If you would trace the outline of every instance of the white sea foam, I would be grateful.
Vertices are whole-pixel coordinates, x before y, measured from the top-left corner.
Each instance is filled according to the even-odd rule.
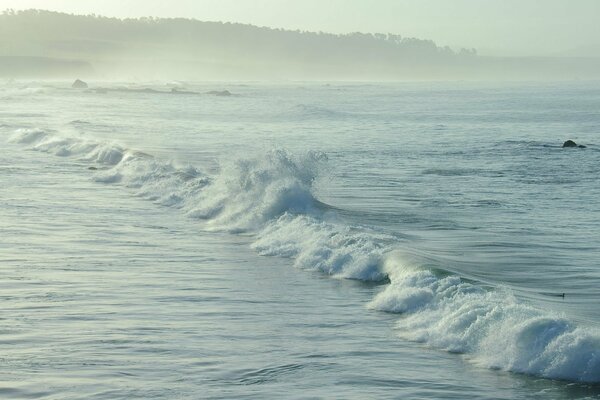
[[[492,368],[552,378],[588,382],[600,382],[600,332],[594,329],[578,327],[563,316],[535,308],[518,301],[509,291],[498,288],[494,290],[486,290],[473,284],[465,282],[455,275],[441,277],[426,269],[422,269],[404,263],[398,254],[390,254],[386,259],[384,268],[390,278],[391,283],[373,299],[369,306],[374,309],[402,314],[396,326],[401,337],[453,352],[465,353],[477,363]]]
[[[260,255],[272,255],[293,258],[296,267],[318,270],[333,276],[369,281],[379,281],[385,279],[385,275],[381,269],[381,257],[392,237],[361,229],[324,221],[312,216],[285,214],[270,222],[261,230],[257,234],[257,239],[252,246]]]
[[[360,226],[351,226],[339,221],[331,210],[315,199],[312,193],[313,184],[326,157],[321,152],[295,155],[284,150],[275,150],[258,157],[226,161],[217,176],[209,177],[190,166],[181,166],[171,162],[162,162],[146,154],[127,149],[117,143],[100,143],[80,137],[66,137],[51,131],[28,129],[17,131],[11,139],[37,150],[61,156],[71,156],[102,167],[93,177],[97,182],[116,183],[135,189],[138,195],[162,204],[181,208],[192,217],[205,220],[207,228],[252,233],[254,237],[253,247],[259,254],[292,258],[296,267],[321,271],[331,276],[379,282],[387,277],[390,282],[368,305],[372,309],[401,314],[397,323],[398,334],[404,338],[453,352],[464,353],[474,362],[488,367],[552,378],[589,382],[600,382],[600,331],[579,327],[568,318],[535,308],[521,302],[508,290],[500,288],[490,289],[466,282],[456,275],[435,273],[391,250],[399,245],[393,236]]]
[[[32,149],[49,153],[61,156],[77,156],[82,158],[83,160],[96,163],[113,165],[119,162],[122,155],[125,150],[116,144],[102,143],[86,139],[82,137],[72,137],[60,135],[53,131],[36,128],[32,129],[18,129],[12,136],[10,140],[14,142],[30,145]]]

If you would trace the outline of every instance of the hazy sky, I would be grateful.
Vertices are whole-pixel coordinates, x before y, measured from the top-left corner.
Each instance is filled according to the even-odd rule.
[[[600,58],[600,0],[167,0],[0,0],[0,9],[12,8],[16,9],[37,8],[84,14],[94,13],[108,16],[127,17],[151,16],[196,18],[200,20],[240,22],[271,27],[340,33],[359,31],[391,33],[433,40],[439,45],[449,45],[453,47],[476,47],[481,54],[498,55],[590,55]]]

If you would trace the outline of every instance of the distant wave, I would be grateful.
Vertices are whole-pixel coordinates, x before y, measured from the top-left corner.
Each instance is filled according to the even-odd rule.
[[[453,176],[463,176],[476,175],[480,175],[483,171],[479,169],[465,168],[430,168],[432,169],[427,169],[422,172],[425,175]]]
[[[10,139],[32,149],[62,156],[70,156],[98,167],[92,178],[99,182],[117,183],[136,190],[138,195],[163,205],[179,208],[191,217],[204,220],[208,229],[253,234],[252,248],[260,254],[290,258],[298,268],[317,270],[335,277],[387,283],[368,305],[371,309],[400,314],[396,329],[401,337],[449,351],[466,354],[473,362],[488,367],[549,378],[585,382],[600,382],[600,332],[596,329],[580,327],[566,317],[519,302],[509,290],[500,288],[488,289],[450,273],[426,268],[420,262],[399,251],[399,240],[393,235],[360,225],[349,225],[340,220],[333,208],[318,201],[312,194],[313,184],[327,159],[323,153],[293,154],[280,148],[257,156],[224,162],[218,174],[210,177],[195,168],[161,161],[147,154],[128,149],[116,143],[104,143],[86,139],[82,136],[66,137],[54,131],[38,129],[20,129]]]
[[[346,111],[333,110],[328,108],[322,107],[316,105],[302,104],[298,104],[291,109],[291,114],[306,118],[319,119],[344,118],[356,116],[357,115]]]
[[[40,94],[46,93],[46,88],[40,87],[15,87],[10,86],[6,87],[0,87],[0,98],[5,99],[3,100],[8,100],[15,97],[25,97],[34,96]]]
[[[71,125],[79,126],[82,125],[84,126],[92,124],[91,122],[83,120],[73,120],[68,123]]]
[[[48,116],[46,114],[36,113],[29,113],[25,112],[21,113],[5,112],[0,112],[0,117],[21,118],[39,118]]]

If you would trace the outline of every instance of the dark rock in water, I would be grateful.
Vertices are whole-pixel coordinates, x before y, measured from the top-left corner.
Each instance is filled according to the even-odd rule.
[[[87,170],[97,170],[98,168],[93,166],[91,166],[87,168],[89,169]]]
[[[209,94],[219,96],[230,96],[233,94],[228,91],[228,90],[225,90],[221,91],[210,91],[206,93]]]
[[[72,87],[72,88],[79,89],[83,89],[88,88],[88,84],[85,82],[78,79],[77,79],[73,82]]]
[[[161,93],[160,91],[150,88],[144,88],[140,89],[130,89],[129,91],[133,92],[148,93]]]
[[[176,88],[171,88],[171,94],[177,94],[192,95],[199,94],[196,92],[183,90]]]
[[[586,148],[586,146],[582,145],[577,145],[574,141],[570,140],[568,140],[564,142],[562,147],[564,148],[568,147],[573,148]]]

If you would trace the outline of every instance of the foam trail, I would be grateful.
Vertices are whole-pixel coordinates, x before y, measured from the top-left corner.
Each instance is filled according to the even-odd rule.
[[[161,162],[144,153],[128,149],[116,143],[106,143],[94,141],[80,136],[74,137],[62,136],[53,131],[37,129],[18,129],[10,139],[13,142],[29,145],[31,149],[61,156],[77,157],[81,161],[98,165],[105,169],[95,174],[93,179],[98,182],[107,183],[119,183],[138,190],[137,195],[164,205],[184,207],[186,201],[193,199],[202,188],[208,184],[210,180],[193,167],[189,166],[180,167],[170,162]]]
[[[475,284],[466,282],[456,275],[439,273],[422,267],[418,261],[409,261],[406,256],[392,250],[399,247],[398,238],[373,228],[351,226],[338,219],[332,211],[313,197],[313,184],[326,157],[321,153],[293,154],[284,150],[274,150],[262,156],[225,162],[217,176],[208,177],[191,166],[179,166],[169,162],[162,162],[146,154],[134,151],[115,143],[100,143],[80,137],[64,137],[55,132],[36,129],[26,129],[15,132],[12,141],[26,145],[33,149],[96,164],[104,168],[93,176],[97,182],[117,183],[137,190],[138,195],[162,204],[180,208],[192,217],[204,220],[207,228],[253,234],[252,247],[261,255],[288,257],[300,268],[317,270],[332,276],[369,281],[390,281],[368,305],[372,309],[400,314],[396,329],[401,337],[447,351],[467,354],[472,361],[487,367],[551,378],[585,382],[600,382],[600,332],[596,329],[580,327],[566,317],[538,309],[518,301],[509,290],[500,288],[489,290]]]

